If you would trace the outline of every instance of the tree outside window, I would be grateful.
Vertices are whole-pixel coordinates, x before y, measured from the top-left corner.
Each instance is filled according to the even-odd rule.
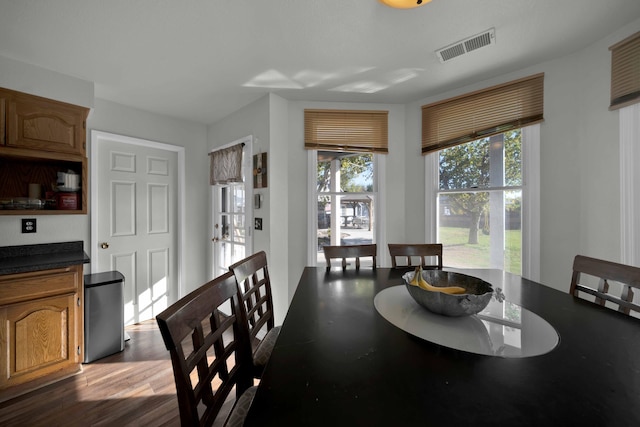
[[[439,239],[445,247],[445,265],[461,267],[487,267],[502,268],[519,274],[521,269],[521,202],[522,170],[521,133],[519,129],[439,151],[439,204],[438,225]]]
[[[373,190],[374,174],[374,164],[373,153],[354,153],[317,151],[317,174],[316,189],[317,193],[318,237],[318,244],[319,262],[322,258],[322,247],[326,245],[341,245],[373,243],[374,215],[373,211],[375,194]]]

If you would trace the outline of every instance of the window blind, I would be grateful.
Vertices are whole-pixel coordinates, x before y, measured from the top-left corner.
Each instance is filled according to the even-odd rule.
[[[422,111],[422,155],[435,151],[465,143],[543,121],[543,73],[532,76],[423,106]]]
[[[242,143],[231,147],[214,151],[209,153],[210,159],[210,185],[222,184],[234,182],[243,182],[242,171],[242,158],[244,143]]]
[[[304,145],[306,149],[317,150],[325,150],[347,152],[361,152],[388,153],[388,111],[340,110],[316,110],[306,109],[304,113],[305,131],[305,140]]]
[[[609,109],[614,110],[631,104],[640,102],[640,32],[633,35],[610,47],[611,55],[611,100]]]

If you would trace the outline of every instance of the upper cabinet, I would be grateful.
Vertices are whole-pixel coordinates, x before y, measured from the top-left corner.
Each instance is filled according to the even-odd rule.
[[[8,147],[25,148],[42,151],[75,154],[84,156],[86,152],[86,118],[89,111],[85,108],[25,94],[7,92],[4,98],[5,110],[5,145]]]
[[[86,119],[89,112],[87,108],[14,91],[0,88],[0,215],[47,214],[83,214],[87,212],[87,192]],[[69,189],[60,185],[60,173],[65,174],[79,175],[79,186]],[[34,188],[39,197],[33,196]]]

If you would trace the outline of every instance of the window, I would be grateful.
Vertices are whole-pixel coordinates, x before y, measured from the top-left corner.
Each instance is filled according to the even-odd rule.
[[[458,267],[497,268],[521,275],[522,245],[522,131],[518,129],[439,151],[439,181],[437,195],[438,214],[437,219],[437,240],[444,245],[444,257],[447,266]]]
[[[501,268],[534,280],[539,279],[539,125],[543,120],[544,74],[538,74],[422,107],[422,151],[425,156],[427,223],[426,241],[441,241],[445,246],[443,259],[446,266]]]
[[[322,151],[316,151],[316,186],[315,190],[317,229],[317,245],[316,261],[320,264],[325,262],[322,246],[331,245],[344,245],[367,244],[375,243],[375,229],[376,217],[375,212],[376,194],[374,190],[375,174],[375,166],[374,155],[370,153],[353,153]]]
[[[620,108],[640,102],[640,75],[639,71],[640,57],[640,31],[610,47],[611,53],[611,98],[610,109],[612,110]]]
[[[640,139],[640,103],[636,103],[619,109],[620,145],[620,194],[621,206],[621,259],[623,263],[640,267],[640,230],[637,225],[637,219],[640,214],[640,198],[637,194],[640,186],[640,174],[637,166],[640,161],[640,151],[637,146]],[[640,301],[640,297],[636,296],[636,301]]]
[[[325,264],[323,247],[329,245],[348,245],[377,243],[376,233],[378,220],[376,207],[380,202],[377,185],[379,173],[384,163],[380,154],[388,153],[388,111],[340,110],[305,110],[305,148],[309,150],[309,226],[310,234],[309,261],[311,265]]]
[[[632,35],[610,47],[611,53],[611,100],[610,109],[619,109],[620,153],[621,221],[621,257],[623,263],[632,265],[640,266],[640,230],[637,226],[637,217],[640,212],[640,199],[637,195],[637,189],[640,184],[640,174],[636,171],[638,162],[640,158],[640,151],[637,147],[640,139],[640,77],[638,70],[640,63],[640,32]]]

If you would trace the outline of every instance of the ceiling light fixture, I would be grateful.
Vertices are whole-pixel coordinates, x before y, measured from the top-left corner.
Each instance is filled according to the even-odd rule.
[[[378,1],[390,7],[403,9],[414,8],[425,4],[430,2],[432,0],[380,0]]]

